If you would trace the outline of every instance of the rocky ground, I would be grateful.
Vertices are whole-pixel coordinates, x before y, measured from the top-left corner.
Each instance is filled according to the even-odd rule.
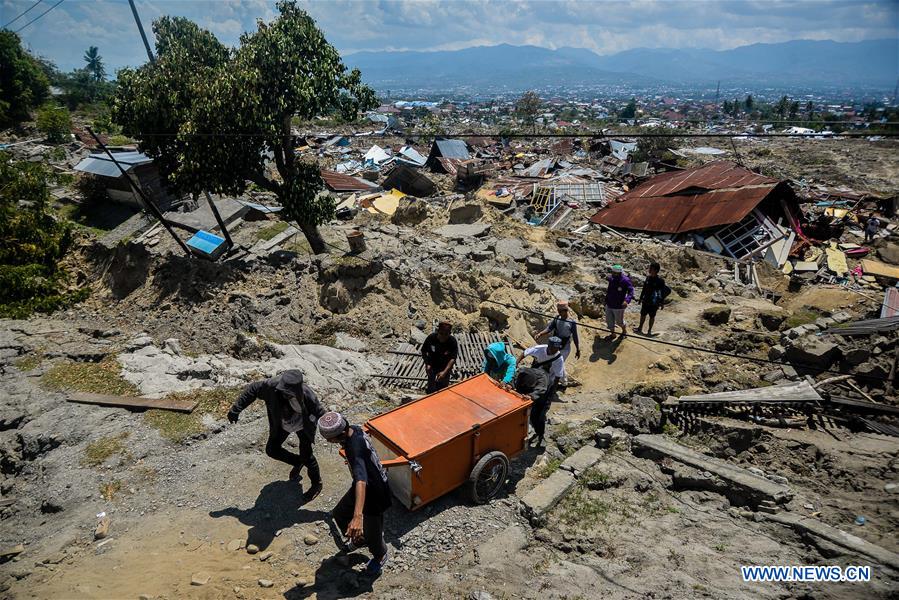
[[[882,382],[898,340],[893,334],[853,341],[823,333],[830,324],[879,314],[880,298],[833,286],[784,287],[776,305],[755,287],[734,281],[733,267],[723,259],[673,245],[625,240],[596,232],[580,235],[531,228],[486,206],[453,201],[404,205],[392,219],[367,215],[323,228],[328,243],[345,248],[348,229],[361,227],[369,249],[360,256],[307,254],[300,244],[270,253],[246,254],[217,264],[182,258],[164,235],[151,245],[120,239],[103,245],[87,235],[71,262],[92,293],[87,302],[53,315],[0,323],[0,430],[2,595],[17,598],[460,598],[894,598],[899,577],[893,568],[825,539],[767,519],[756,504],[742,500],[709,474],[637,453],[634,436],[652,432],[792,488],[780,514],[810,517],[897,553],[899,441],[833,425],[813,431],[713,416],[688,433],[660,420],[659,404],[669,397],[832,377],[828,370],[852,371],[861,392],[884,404],[897,404]],[[568,361],[574,385],[551,407],[549,444],[517,456],[501,497],[484,506],[473,506],[455,492],[412,514],[396,505],[388,512],[386,536],[394,554],[383,576],[372,581],[359,573],[365,554],[340,555],[327,524],[327,512],[350,484],[338,453],[320,442],[316,446],[325,477],[325,492],[310,505],[299,507],[300,487],[286,480],[288,468],[265,457],[266,421],[261,406],[253,406],[232,426],[223,415],[245,382],[289,368],[300,368],[324,402],[359,423],[420,392],[382,388],[373,375],[384,372],[398,343],[421,339],[434,319],[449,318],[459,331],[501,331],[520,353],[560,297],[568,298],[582,323],[582,359]],[[621,262],[639,286],[651,260],[658,260],[674,295],[658,318],[654,338],[608,339],[601,310],[607,267]],[[738,566],[746,564],[871,564],[874,578],[870,584],[753,584],[741,582]],[[539,520],[523,509],[522,499],[565,470],[563,462],[580,448],[597,444],[605,427],[615,440]],[[66,402],[71,391],[195,399],[199,405],[191,416],[159,411],[138,412]],[[236,242],[250,248],[270,221],[246,222],[235,234]],[[108,517],[109,534],[95,541],[95,527]],[[722,353],[742,354],[776,364],[733,358]],[[633,306],[627,316],[633,330],[639,309]],[[777,272],[763,274],[766,282],[781,280]]]

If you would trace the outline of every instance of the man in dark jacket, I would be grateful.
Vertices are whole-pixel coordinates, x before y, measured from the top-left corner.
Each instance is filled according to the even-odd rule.
[[[265,451],[268,456],[292,466],[289,477],[293,480],[300,480],[300,469],[305,465],[311,484],[310,488],[303,494],[304,503],[308,503],[320,494],[322,485],[319,467],[313,452],[313,446],[318,420],[325,412],[314,393],[303,381],[303,373],[298,370],[287,370],[274,377],[248,384],[228,412],[228,421],[236,423],[241,412],[260,397],[265,402],[269,425],[269,436]],[[282,447],[290,433],[296,433],[299,441],[299,455],[292,453]]]
[[[530,443],[536,442],[537,446],[542,445],[544,439],[547,413],[554,396],[554,389],[550,382],[550,375],[546,369],[539,367],[522,367],[516,372],[513,384],[514,390],[523,395],[530,396],[533,402],[530,413],[529,420],[534,433],[530,439]]]

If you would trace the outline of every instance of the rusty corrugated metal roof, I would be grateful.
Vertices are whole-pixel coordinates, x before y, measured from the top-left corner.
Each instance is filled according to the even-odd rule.
[[[336,192],[366,191],[370,191],[379,187],[378,185],[363,179],[350,176],[332,171],[321,169],[320,172],[322,178],[329,189]]]
[[[678,233],[705,229],[738,222],[747,215],[772,192],[780,181],[760,175],[727,161],[716,161],[695,169],[661,174],[622,195],[617,202],[598,212],[591,218],[593,222],[619,228],[665,233]]]

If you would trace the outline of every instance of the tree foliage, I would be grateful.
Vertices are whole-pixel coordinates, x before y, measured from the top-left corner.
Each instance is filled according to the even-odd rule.
[[[67,291],[67,275],[60,262],[72,243],[71,225],[57,219],[48,211],[49,189],[46,183],[50,175],[42,164],[23,161],[15,162],[8,153],[0,152],[0,318],[23,318],[35,311],[50,312],[84,298],[86,291]]]
[[[0,33],[0,128],[8,127],[29,119],[31,110],[44,103],[49,96],[49,81],[39,62],[22,48],[20,38],[13,32],[3,29]]]
[[[637,107],[635,98],[632,98],[628,103],[624,109],[618,114],[619,118],[624,119],[633,119],[636,117],[636,113]]]
[[[89,72],[97,82],[105,79],[106,73],[105,66],[96,46],[90,46],[83,57],[86,63],[85,70]]]
[[[66,108],[49,102],[38,110],[36,118],[36,123],[38,130],[45,134],[47,141],[53,143],[60,143],[66,140],[71,132],[72,125],[70,113]]]
[[[241,36],[239,47],[230,51],[211,34],[185,18],[164,17],[153,23],[158,59],[137,69],[119,71],[119,85],[113,104],[114,119],[123,126],[123,133],[141,140],[140,148],[154,158],[171,186],[180,192],[241,194],[250,182],[279,196],[287,216],[298,223],[316,253],[326,249],[316,227],[333,216],[334,201],[318,193],[324,188],[317,167],[298,162],[290,122],[295,116],[302,120],[335,113],[348,120],[378,104],[373,90],[362,84],[359,70],[348,72],[335,48],[328,43],[312,18],[292,1],[281,1],[277,6],[281,15],[271,23],[258,22],[258,31]],[[274,163],[276,175],[268,169],[266,157]]]
[[[538,94],[533,91],[526,91],[519,99],[516,103],[515,110],[521,120],[527,125],[534,127],[540,106],[540,99]]]

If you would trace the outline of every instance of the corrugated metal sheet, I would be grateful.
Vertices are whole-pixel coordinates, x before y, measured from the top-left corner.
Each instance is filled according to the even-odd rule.
[[[622,195],[617,202],[592,216],[591,221],[617,228],[665,233],[677,233],[700,230],[735,223],[744,218],[770,194],[780,182],[774,179],[759,175],[729,162],[718,161],[690,170],[661,174]]]
[[[437,140],[433,143],[437,146],[439,153],[438,155],[445,158],[464,159],[469,159],[470,157],[467,144],[463,140],[451,139],[444,139],[442,140]]]
[[[892,287],[886,289],[882,305],[881,318],[891,317],[899,315],[899,289]]]
[[[369,191],[379,188],[378,185],[363,179],[350,176],[332,171],[322,169],[320,172],[322,178],[329,189],[336,192]]]
[[[899,329],[899,316],[885,317],[887,318],[870,319],[851,322],[838,325],[829,328],[823,333],[842,335],[869,335],[877,333],[882,333]]]
[[[94,154],[87,157],[80,162],[73,168],[77,171],[89,173],[96,175],[110,177],[121,177],[121,172],[114,162],[105,154]],[[134,167],[145,164],[152,163],[152,159],[141,152],[134,151],[126,152],[112,153],[116,160],[121,164],[123,169],[128,173]]]

